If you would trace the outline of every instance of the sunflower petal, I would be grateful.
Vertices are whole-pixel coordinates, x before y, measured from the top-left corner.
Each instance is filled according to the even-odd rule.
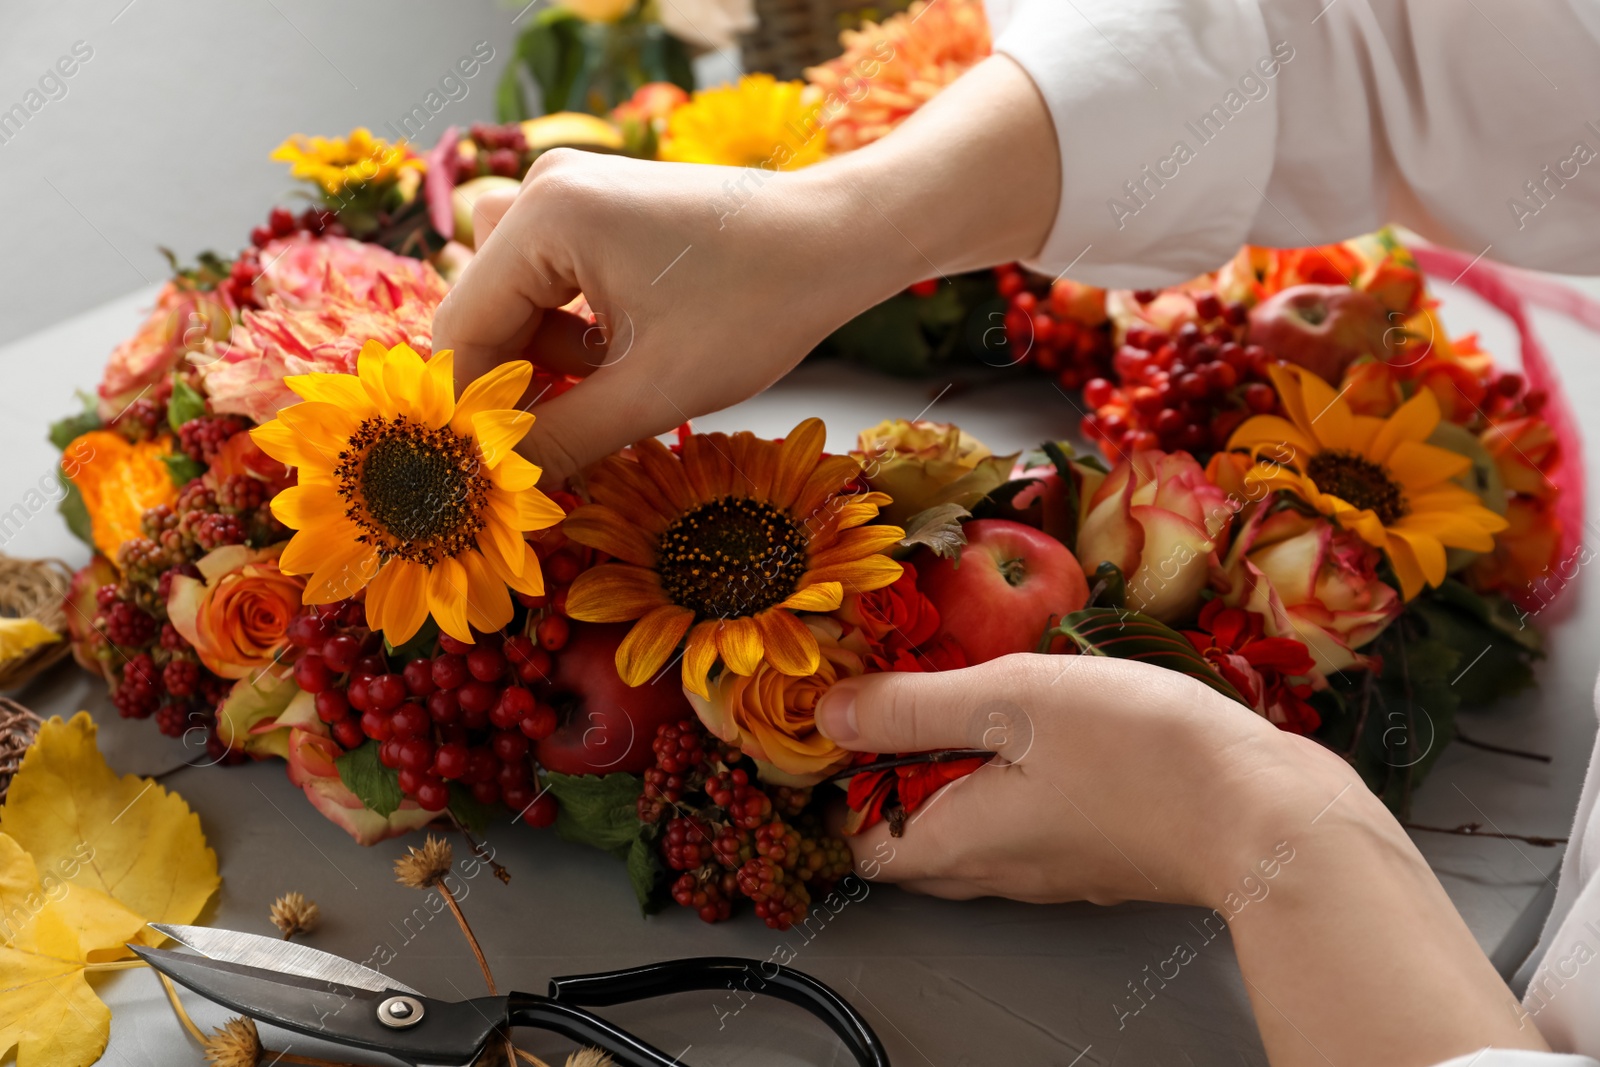
[[[732,466],[725,452],[716,439],[724,435],[693,434],[685,442],[683,448],[683,466],[695,498],[701,502],[729,494],[732,487]]]
[[[534,487],[542,474],[542,469],[515,452],[511,452],[502,457],[500,463],[489,472],[490,481],[498,487],[511,492],[518,492]]]
[[[280,409],[278,420],[303,437],[322,459],[321,465],[330,468],[337,466],[339,453],[347,448],[349,439],[359,426],[358,420],[344,409],[334,404],[319,402],[303,402]]]
[[[1425,573],[1409,542],[1402,538],[1396,536],[1388,539],[1385,549],[1390,562],[1401,584],[1402,598],[1408,602],[1421,592],[1426,583]]]
[[[767,662],[783,674],[794,676],[807,676],[816,672],[820,663],[820,651],[814,634],[790,612],[781,608],[766,610],[753,618],[761,633]]]
[[[465,568],[454,557],[446,557],[433,564],[429,571],[427,586],[427,599],[429,611],[444,633],[464,643],[472,643],[473,640],[467,619],[467,604],[470,594]]]
[[[1228,449],[1279,449],[1286,444],[1291,451],[1291,455],[1282,457],[1285,462],[1299,467],[1320,449],[1314,438],[1303,433],[1295,424],[1278,415],[1254,415],[1240,425],[1229,438]],[[1269,458],[1274,453],[1268,451]]]
[[[885,556],[879,555],[813,569],[807,572],[808,583],[839,581],[847,592],[856,593],[874,590],[892,584],[904,572],[901,564]]]
[[[347,374],[319,373],[286,376],[283,383],[303,400],[330,403],[338,406],[353,414],[358,420],[378,413],[357,377]]]
[[[1394,480],[1404,488],[1417,489],[1455,478],[1471,468],[1472,462],[1468,457],[1452,451],[1417,441],[1406,440],[1395,445],[1385,465]]]
[[[488,633],[498,631],[507,625],[513,617],[513,605],[506,583],[497,577],[483,555],[476,551],[469,550],[457,556],[466,574],[468,593],[466,604],[467,622],[481,632]]]
[[[252,441],[270,457],[286,465],[302,471],[310,470],[323,471],[329,470],[338,462],[336,453],[331,455],[319,449],[280,418],[275,418],[249,431]]]
[[[541,565],[537,554],[527,549],[524,543],[524,550],[519,561],[513,566],[501,557],[498,551],[481,551],[492,572],[514,591],[529,596],[543,596],[545,588]]]
[[[1278,393],[1282,407],[1295,427],[1299,429],[1303,438],[1308,439],[1313,446],[1307,454],[1313,454],[1322,449],[1313,425],[1312,412],[1307,411],[1308,405],[1303,396],[1302,381],[1311,375],[1298,366],[1275,364],[1269,367],[1269,374]]]
[[[769,496],[770,501],[779,507],[788,508],[796,502],[821,459],[826,439],[826,430],[822,420],[813,417],[804,420],[787,435],[780,445],[777,466]]]
[[[620,677],[628,686],[638,686],[649,682],[664,666],[693,621],[695,613],[674,603],[654,608],[636,622],[618,646],[615,656],[615,664]]]
[[[562,530],[570,539],[583,545],[603,551],[626,562],[649,568],[655,566],[657,555],[657,540],[604,505],[591,504],[581,506],[568,515],[562,524]]]
[[[723,620],[717,632],[717,647],[723,661],[729,669],[738,674],[747,676],[753,674],[763,660],[764,646],[761,632],[751,617],[737,617]]]
[[[376,549],[352,539],[329,543],[318,557],[318,566],[311,576],[302,595],[302,602],[306,604],[323,604],[348,598],[363,589],[377,574],[380,565]]]
[[[531,428],[535,420],[533,414],[514,409],[488,409],[477,413],[472,420],[472,436],[476,439],[486,467],[493,471],[514,449]]]
[[[417,412],[417,399],[420,395],[424,373],[424,364],[420,355],[407,344],[401,343],[389,350],[382,364],[382,381],[384,389],[397,414],[404,413],[411,414]]]
[[[313,574],[325,562],[332,547],[356,543],[361,531],[340,512],[330,516],[321,517],[296,533],[280,555],[278,563],[281,571],[286,574],[303,575]]]
[[[682,664],[682,678],[685,689],[703,698],[709,698],[708,676],[717,659],[716,632],[718,624],[714,619],[697,623],[688,634]]]
[[[331,518],[343,516],[345,505],[337,490],[327,484],[311,483],[290,486],[272,498],[270,508],[272,515],[291,530],[303,530],[315,526],[327,526]]]
[[[634,453],[645,474],[659,487],[676,512],[687,510],[697,502],[680,460],[669,451],[666,446],[653,438],[639,442],[634,448]]]
[[[1391,455],[1403,441],[1424,442],[1437,428],[1441,415],[1437,399],[1431,390],[1424,388],[1419,391],[1391,415],[1374,438],[1367,454],[1373,462],[1386,465]]]
[[[616,622],[631,621],[668,602],[654,573],[637,566],[611,563],[598,565],[580,574],[570,587],[566,606],[568,615],[576,620],[594,622]]]
[[[415,636],[429,613],[426,592],[428,569],[422,565],[403,560],[392,560],[383,566],[368,588],[366,603],[369,626],[381,630],[391,646],[401,645]]]
[[[823,457],[811,472],[789,511],[799,525],[815,524],[817,520],[826,518],[826,510],[832,498],[860,473],[860,464],[849,456],[838,455]]]
[[[534,531],[549,528],[563,521],[567,513],[556,502],[537,489],[527,489],[516,493],[492,492],[490,496],[490,510],[500,516],[514,529],[521,531]]]
[[[524,360],[515,360],[501,364],[472,382],[460,395],[450,424],[455,433],[466,436],[472,433],[472,420],[479,412],[494,409],[516,408],[527,389],[532,377],[532,364]]]
[[[810,556],[809,564],[813,569],[873,556],[900,542],[905,537],[905,531],[898,526],[874,525],[855,528],[839,532]]]
[[[384,367],[389,351],[377,340],[368,340],[357,357],[357,373],[361,385],[372,403],[384,418],[393,418],[397,412],[384,385]]]
[[[417,417],[431,429],[437,430],[449,423],[454,413],[455,404],[453,378],[453,351],[447,350],[435,353],[424,364],[414,402]]]
[[[825,612],[835,610],[842,604],[843,586],[839,581],[813,581],[807,585],[791,594],[777,606],[795,611]]]

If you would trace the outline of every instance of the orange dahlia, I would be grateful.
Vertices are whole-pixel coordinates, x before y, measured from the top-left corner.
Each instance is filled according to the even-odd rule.
[[[831,152],[855,150],[884,136],[927,101],[991,53],[991,36],[981,0],[917,0],[908,10],[879,23],[867,22],[858,30],[846,30],[839,36],[845,51],[839,58],[805,71],[807,79],[826,94],[822,110]]]
[[[454,396],[452,353],[437,353],[425,363],[411,347],[368,342],[357,359],[357,375],[317,373],[291,376],[284,383],[304,401],[281,409],[276,418],[250,431],[253,439],[269,456],[297,469],[298,484],[279,493],[271,503],[273,515],[296,532],[278,560],[283,573],[308,575],[304,603],[329,603],[364,590],[368,624],[397,646],[414,636],[430,613],[444,633],[464,642],[507,625],[514,613],[508,588],[531,595],[543,594],[542,572],[523,532],[551,527],[562,518],[562,509],[535,488],[541,470],[513,451],[535,417],[515,407],[532,377],[529,362],[504,363]]]
[[[562,528],[569,538],[616,558],[582,573],[569,589],[566,607],[572,618],[597,622],[637,621],[616,651],[617,670],[629,685],[643,684],[664,666],[687,634],[681,675],[688,691],[707,698],[709,673],[718,659],[733,673],[750,676],[764,663],[785,675],[806,676],[818,671],[820,655],[816,638],[794,612],[827,612],[839,607],[844,595],[889,586],[901,573],[901,565],[881,553],[905,535],[899,527],[868,524],[891,499],[886,493],[850,491],[861,467],[851,457],[823,455],[824,425],[814,418],[803,421],[782,441],[761,440],[749,433],[691,435],[678,456],[653,438],[602,461],[588,476],[592,502],[571,512]]]

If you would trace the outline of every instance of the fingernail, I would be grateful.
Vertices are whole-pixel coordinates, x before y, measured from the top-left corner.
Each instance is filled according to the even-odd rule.
[[[846,743],[857,739],[859,735],[856,714],[854,693],[847,688],[832,690],[823,697],[817,711],[816,722],[817,730],[830,740],[841,743]]]

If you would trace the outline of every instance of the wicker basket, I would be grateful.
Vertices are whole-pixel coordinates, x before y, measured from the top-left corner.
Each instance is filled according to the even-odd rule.
[[[21,656],[0,661],[0,690],[16,689],[68,654],[71,646],[68,630],[65,602],[69,594],[73,573],[66,564],[58,560],[24,560],[0,555],[0,616],[15,618],[30,617],[62,636],[62,640],[38,646]]]
[[[842,30],[855,28],[867,19],[880,20],[907,6],[906,0],[879,0],[875,3],[858,0],[753,0],[759,22],[758,27],[740,40],[744,70],[748,72],[768,72],[780,79],[801,78],[805,68],[836,57],[843,51],[838,37]]]
[[[27,708],[5,697],[0,697],[0,801],[4,800],[24,754],[35,738],[42,720]]]

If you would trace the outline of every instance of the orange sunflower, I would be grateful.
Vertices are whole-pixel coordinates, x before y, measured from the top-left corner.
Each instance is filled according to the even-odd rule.
[[[1326,381],[1300,367],[1278,365],[1270,372],[1288,418],[1262,414],[1245,421],[1230,438],[1229,449],[1249,449],[1257,460],[1245,483],[1291,492],[1388,555],[1408,601],[1426,585],[1438,586],[1448,573],[1447,547],[1486,553],[1494,548],[1494,534],[1507,528],[1506,519],[1485,507],[1479,495],[1455,481],[1471,469],[1470,458],[1427,442],[1442,421],[1438,402],[1431,390],[1421,389],[1387,418],[1358,415]]]
[[[847,491],[861,470],[854,458],[824,455],[825,426],[816,418],[804,420],[782,442],[759,439],[749,433],[690,435],[678,456],[651,438],[605,460],[591,471],[588,484],[593,502],[571,512],[562,528],[569,538],[616,557],[578,576],[565,603],[572,618],[597,622],[637,621],[617,650],[616,667],[627,684],[640,685],[657,674],[687,634],[681,675],[688,691],[707,698],[709,673],[719,658],[734,673],[750,676],[764,662],[784,675],[803,676],[817,672],[820,656],[816,639],[794,612],[828,612],[840,606],[843,595],[886,587],[902,573],[900,565],[881,553],[905,535],[899,527],[868,524],[891,499],[884,493]]]
[[[405,343],[390,349],[371,341],[359,353],[356,375],[319,373],[287,377],[284,383],[305,401],[279,410],[277,417],[250,432],[263,451],[297,470],[298,483],[272,499],[272,514],[296,532],[278,561],[283,573],[309,575],[303,602],[328,604],[365,589],[368,624],[397,646],[414,636],[430,613],[444,632],[464,642],[507,625],[513,610],[508,587],[533,596],[544,592],[539,562],[522,535],[560,522],[563,510],[535,488],[541,470],[513,451],[535,417],[515,407],[532,376],[531,363],[505,363],[468,386],[456,400],[451,352],[436,353],[426,362]]]

